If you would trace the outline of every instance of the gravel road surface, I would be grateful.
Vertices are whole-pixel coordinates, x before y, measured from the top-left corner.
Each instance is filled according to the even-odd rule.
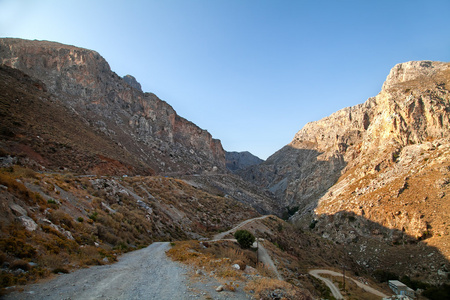
[[[265,215],[263,216],[254,218],[246,220],[237,225],[231,229],[225,232],[220,233],[214,236],[213,239],[214,240],[219,240],[223,239],[226,235],[231,234],[236,231],[243,226],[256,220],[264,219],[270,216],[271,215]]]
[[[334,285],[332,281],[326,278],[320,276],[319,273],[325,273],[322,271],[328,271],[326,270],[312,270],[308,273],[310,274],[318,279],[323,281],[330,289],[333,295],[336,299],[344,299],[338,288]]]
[[[329,275],[342,277],[344,275],[341,273],[329,270],[312,270],[308,273],[315,277],[325,282],[332,292],[334,297],[337,299],[343,299],[342,295],[341,295],[339,290],[332,282],[332,281],[317,274],[327,274]],[[382,298],[386,298],[389,296],[375,289],[356,280],[347,276],[346,277],[354,282],[361,288],[366,291]]]
[[[23,292],[15,292],[4,297],[4,299],[69,299],[73,300],[78,299],[186,299],[198,298],[188,288],[188,279],[186,275],[186,270],[182,265],[167,258],[165,253],[170,247],[169,243],[154,243],[148,247],[123,255],[117,263],[110,265],[99,266],[78,270],[70,274],[60,275],[56,278],[47,282],[27,286]]]

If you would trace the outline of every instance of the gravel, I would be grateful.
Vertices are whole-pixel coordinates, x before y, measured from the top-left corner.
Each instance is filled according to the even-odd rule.
[[[191,299],[200,297],[198,293],[189,288],[190,282],[187,273],[187,269],[182,265],[167,258],[165,253],[170,247],[169,243],[154,243],[148,247],[123,255],[117,263],[110,265],[99,266],[78,270],[68,274],[60,275],[56,278],[49,281],[25,287],[23,292],[14,292],[4,297],[4,299],[84,299]]]

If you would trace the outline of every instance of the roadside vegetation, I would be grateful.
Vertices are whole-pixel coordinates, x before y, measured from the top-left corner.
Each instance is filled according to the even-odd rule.
[[[311,299],[309,292],[294,285],[276,278],[275,274],[262,264],[257,262],[256,252],[252,249],[242,249],[240,245],[231,241],[224,240],[211,242],[188,241],[176,242],[172,244],[172,248],[166,254],[175,261],[179,261],[192,267],[193,272],[197,270],[196,274],[202,274],[212,276],[223,285],[224,289],[233,292],[239,288],[247,292],[252,294],[254,299],[271,299],[275,294],[284,299]]]
[[[237,230],[234,234],[234,236],[241,247],[241,248],[246,249],[250,248],[253,244],[255,242],[255,238],[253,234],[246,230]]]

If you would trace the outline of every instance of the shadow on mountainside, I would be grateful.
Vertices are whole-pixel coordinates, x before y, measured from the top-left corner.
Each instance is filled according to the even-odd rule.
[[[341,171],[347,166],[341,154],[336,153],[331,156],[325,157],[325,153],[310,149],[298,149],[291,146],[285,146],[262,163],[258,165],[249,167],[237,173],[239,176],[268,190],[287,208],[289,215],[293,215],[298,210],[300,214],[311,213],[317,207],[318,201],[338,180],[341,175]]]
[[[432,296],[437,290],[433,285],[441,287],[442,291],[448,287],[450,272],[450,262],[438,248],[430,245],[432,239],[449,237],[435,237],[428,235],[421,239],[417,239],[400,230],[385,227],[362,216],[346,211],[341,211],[332,215],[322,215],[309,226],[315,233],[333,241],[342,247],[346,256],[342,258],[343,263],[347,268],[360,273],[367,273],[381,282],[391,279],[400,279],[414,289],[419,288],[428,291],[426,295],[431,299],[440,299]]]

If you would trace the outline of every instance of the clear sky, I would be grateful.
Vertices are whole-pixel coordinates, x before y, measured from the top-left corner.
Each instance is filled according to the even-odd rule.
[[[108,61],[113,71],[121,76],[132,74],[141,84],[144,91],[152,92],[173,106],[179,115],[193,122],[221,140],[226,151],[249,151],[264,159],[291,141],[295,133],[308,122],[318,120],[342,108],[360,103],[377,94],[390,70],[395,64],[412,60],[450,61],[450,1],[381,0],[371,1],[237,0],[171,0],[121,1],[79,0],[75,1],[47,0],[0,0],[0,37],[12,37],[55,41],[95,50]]]

